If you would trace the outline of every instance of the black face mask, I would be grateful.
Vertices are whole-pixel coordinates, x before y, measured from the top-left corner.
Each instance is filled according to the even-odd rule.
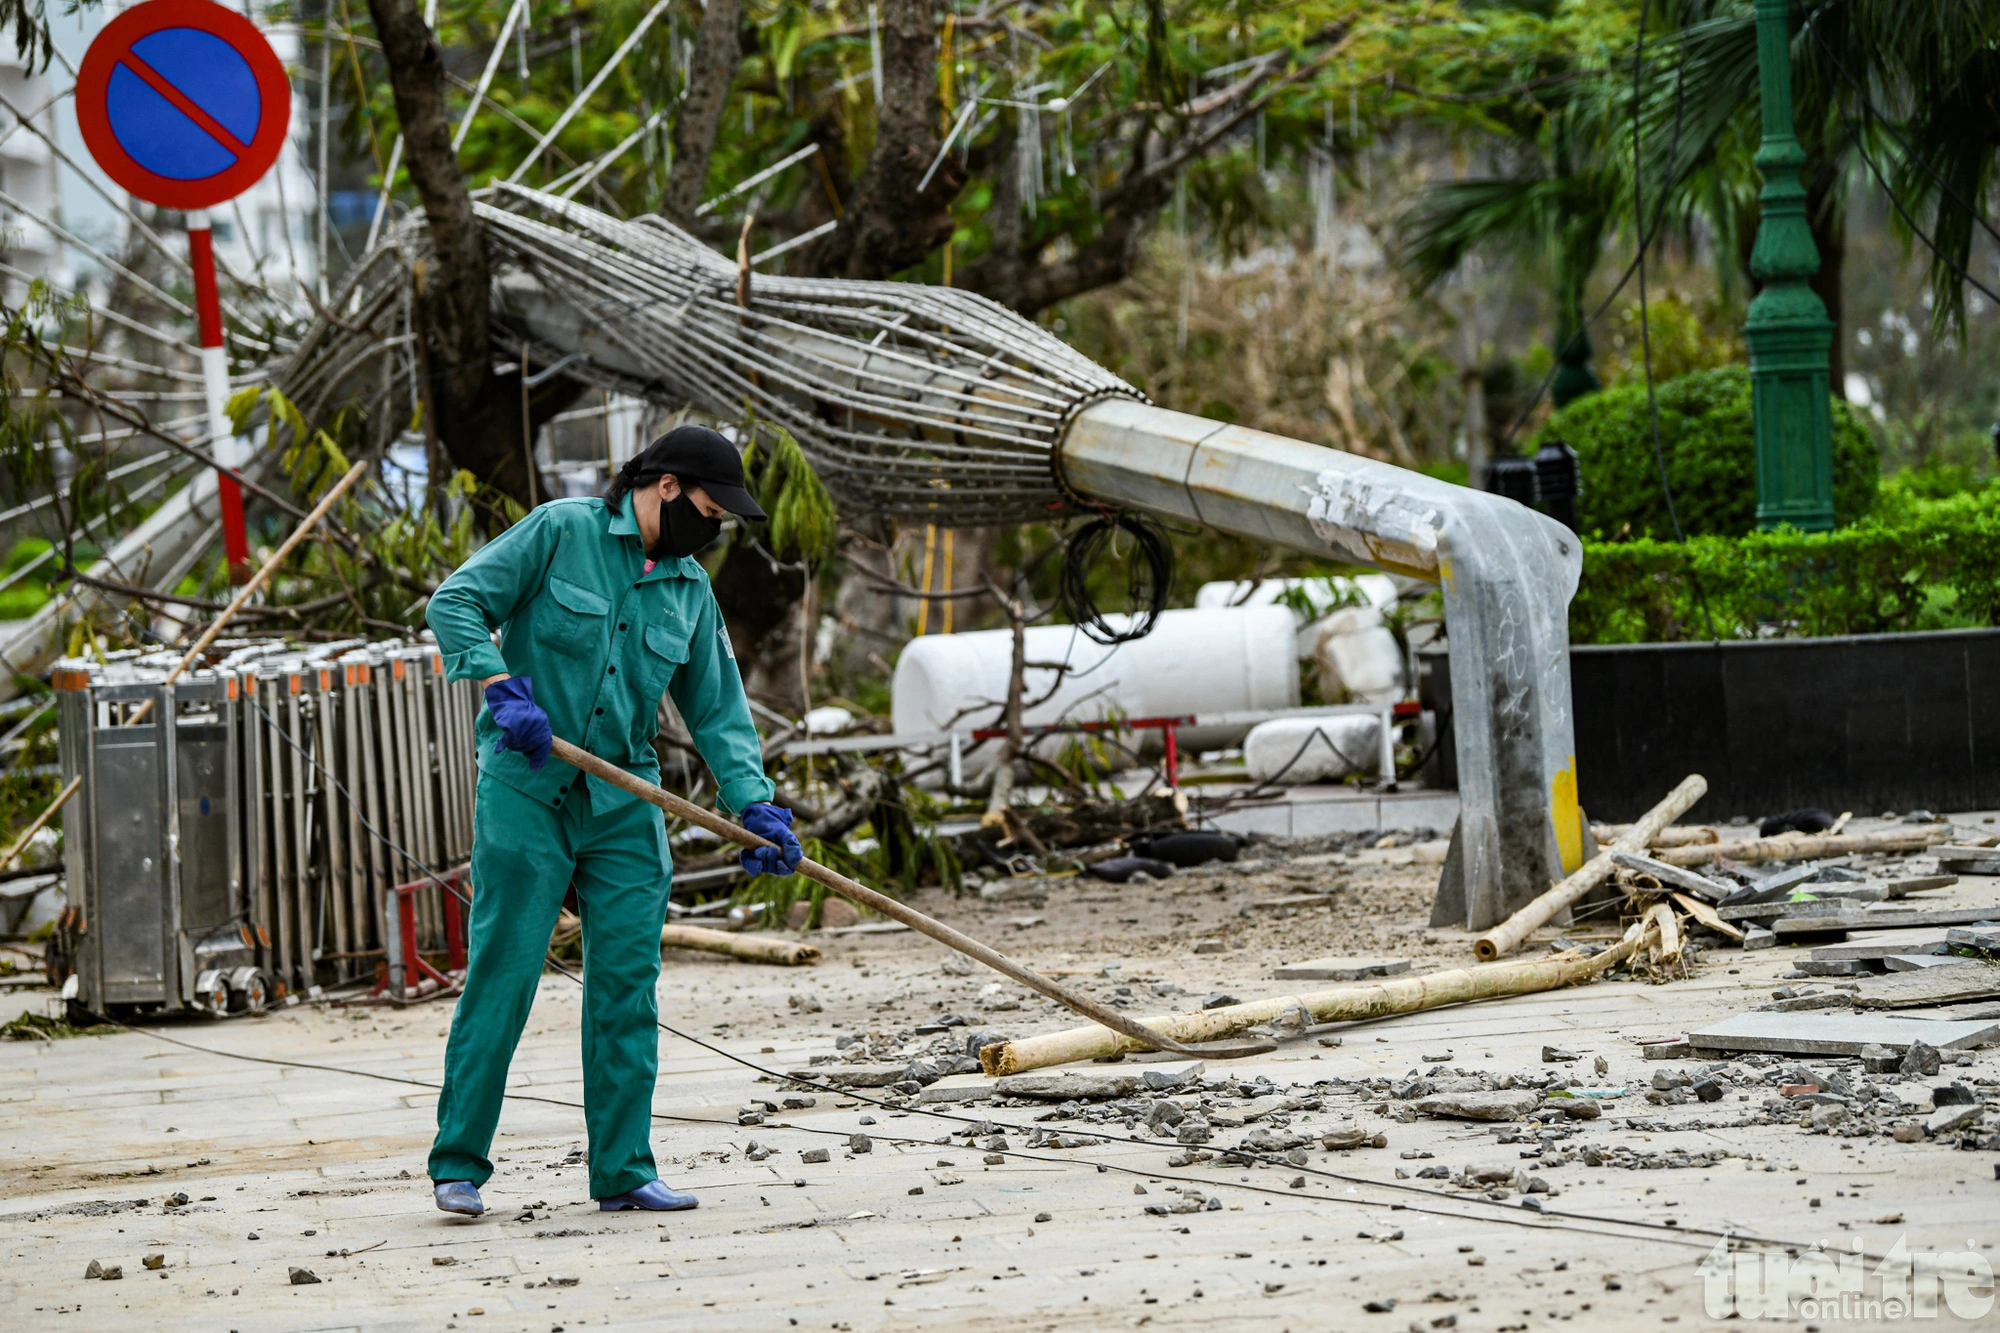
[[[722,521],[703,515],[689,496],[684,493],[674,500],[661,502],[659,535],[647,556],[654,561],[695,555],[715,541],[721,532]]]

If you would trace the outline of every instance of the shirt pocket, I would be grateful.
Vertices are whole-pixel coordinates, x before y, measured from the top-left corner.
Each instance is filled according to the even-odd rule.
[[[654,624],[646,627],[643,637],[646,650],[644,664],[648,698],[655,702],[665,691],[674,672],[690,658],[689,636],[685,630],[666,624]]]
[[[549,596],[543,599],[537,618],[537,637],[554,650],[575,658],[589,659],[597,653],[604,642],[606,618],[610,610],[609,599],[584,586],[558,576],[550,576],[548,583]]]

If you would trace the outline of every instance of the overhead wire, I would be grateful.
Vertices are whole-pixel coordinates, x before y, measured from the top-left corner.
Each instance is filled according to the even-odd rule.
[[[1970,274],[1955,258],[1945,253],[1931,236],[1923,230],[1876,163],[1843,100],[1835,99],[1842,121],[1853,141],[1856,151],[1906,227],[1940,261],[1945,264],[1956,277],[1999,305],[2000,295]],[[1902,151],[1906,161],[1913,161],[1936,181],[1944,195],[1961,208],[1995,241],[2000,243],[2000,234],[1976,207],[1958,194],[1947,179],[1913,150],[1895,131],[1873,102],[1864,86],[1844,67],[1822,35],[1808,22],[1806,29],[1840,75],[1853,88],[1868,118],[1881,126]]]
[[[1641,120],[1639,112],[1646,24],[1652,0],[1643,0],[1634,45],[1632,107],[1633,203],[1635,225],[1641,225],[1642,235],[1633,261],[1637,276],[1642,356],[1652,449],[1666,507],[1677,543],[1685,544],[1686,535],[1678,515],[1661,436],[1657,389],[1653,368],[1645,257],[1648,246],[1643,231]],[[1710,642],[1719,642],[1713,617],[1699,578],[1690,561],[1685,571],[1708,628]],[[1681,120],[1685,90],[1687,44],[1682,40],[1680,64],[1676,72],[1676,126]],[[1662,182],[1661,210],[1671,181]]]

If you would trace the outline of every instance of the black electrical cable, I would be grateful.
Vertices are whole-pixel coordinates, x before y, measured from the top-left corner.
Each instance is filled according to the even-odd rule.
[[[1074,532],[1065,544],[1058,599],[1069,617],[1087,637],[1102,645],[1116,645],[1142,638],[1150,633],[1167,604],[1173,572],[1172,550],[1161,530],[1147,519],[1122,510],[1092,519]],[[1104,548],[1122,533],[1132,538],[1136,549],[1127,564],[1127,603],[1134,608],[1124,628],[1114,627],[1103,614],[1088,586],[1090,572]]]
[[[1662,442],[1650,339],[1650,326],[1645,258],[1648,240],[1642,235],[1633,261],[1637,273],[1642,355],[1652,447],[1667,509],[1677,542],[1685,547],[1685,533],[1679,519]],[[1643,224],[1641,153],[1641,127],[1639,108],[1645,25],[1650,13],[1650,0],[1643,0],[1636,36],[1633,69],[1633,114],[1632,118],[1634,225]],[[1698,575],[1689,563],[1686,574],[1708,628],[1711,642],[1719,642],[1713,617]],[[1681,45],[1681,61],[1676,73],[1676,134],[1683,109],[1687,50],[1685,40]],[[1666,187],[1663,183],[1660,209],[1664,210]]]
[[[1916,155],[1908,143],[1874,104],[1864,84],[1847,69],[1818,30],[1816,13],[1807,17],[1804,30],[1810,35],[1839,75],[1852,88],[1871,119],[1877,122],[1902,151],[1906,160],[1913,161],[1936,182],[1943,194],[1955,203],[1996,242],[2000,242],[2000,234],[1977,207],[1960,195],[1951,182],[1925,159]],[[1836,100],[1851,133],[1853,127],[1844,106]]]
[[[1955,276],[1999,305],[2000,295],[1974,277],[1953,258],[1942,251],[1932,237],[1920,227],[1866,148],[1845,104],[1836,100],[1843,124],[1853,139],[1856,151],[1902,221],[1936,258],[1945,264]],[[2000,241],[2000,235],[1971,204],[1967,203],[1928,163],[1912,154],[1907,144],[1889,128],[1889,123],[1838,60],[1819,33],[1809,25],[1808,30],[1841,76],[1854,86],[1866,114],[1890,134],[1909,160],[1915,161],[1933,176],[1945,193],[1990,235]]]
[[[1588,331],[1608,310],[1634,276],[1644,252],[1657,237],[1663,224],[1670,187],[1678,164],[1678,154],[1684,121],[1684,101],[1677,83],[1674,121],[1660,197],[1650,227],[1643,226],[1643,214],[1636,206],[1638,189],[1636,175],[1634,184],[1635,200],[1634,221],[1640,228],[1637,252],[1611,290],[1561,346],[1541,382],[1501,437],[1503,451],[1540,404],[1562,367],[1562,358],[1588,336]],[[1636,122],[1639,113],[1636,86],[1633,113]],[[1686,51],[1684,38],[1682,44],[1682,69],[1684,74]],[[1477,487],[1483,480],[1475,478],[1470,481]]]
[[[1494,1221],[1538,1231],[1559,1231],[1602,1236],[1602,1225],[1627,1226],[1694,1249],[1711,1248],[1694,1236],[1726,1238],[1735,1242],[1805,1248],[1797,1243],[1589,1214],[1534,1212],[1531,1216],[1486,1218],[1451,1209],[1359,1198],[1333,1198],[1325,1201],[1474,1222]],[[149,1029],[140,1029],[103,1015],[92,1015],[107,1025],[202,1054],[272,1066],[352,1076],[441,1091],[440,1083],[398,1075],[207,1048]],[[1011,1148],[982,1150],[1018,1160],[1065,1166],[1093,1166],[1099,1171],[1215,1188],[1225,1185],[1213,1179],[1084,1158],[1050,1156]],[[1280,1166],[1342,1183],[1367,1185],[1439,1199],[1434,1191],[1318,1170],[1249,1152],[1229,1151],[1246,1163]],[[906,1109],[852,1092],[785,1076],[785,1081],[809,1086],[820,1092],[896,1112]],[[729,1128],[738,1127],[731,1121],[650,1111],[651,1120]],[[1160,1148],[1158,1142],[1078,1128],[1069,1132],[1104,1142]],[[853,1136],[847,1130],[777,1122],[768,1127],[846,1140]],[[584,1111],[584,1104],[573,1100],[505,1091],[502,1097]],[[1301,1197],[1296,1191],[1240,1182],[1226,1183],[1228,1189],[1296,1200]],[[915,1113],[970,1126],[974,1132],[994,1122],[910,1107]],[[937,1141],[877,1132],[872,1137],[916,1147],[937,1147]],[[1473,1205],[1496,1203],[1479,1195],[1458,1200]],[[754,1069],[761,1068],[725,1052],[718,1052]],[[1592,1226],[1565,1225],[1567,1221],[1592,1222]],[[1018,1130],[1023,1127],[1007,1123],[1003,1129]]]
[[[992,1122],[919,1106],[901,1106],[857,1092],[771,1069],[656,1019],[656,1028],[764,1076],[783,1082],[808,1087],[814,1091],[891,1111],[913,1113],[948,1122],[978,1127]],[[250,705],[273,724],[277,734],[325,777],[330,786],[346,800],[365,830],[445,892],[452,894],[469,908],[472,899],[373,826],[360,811],[359,805],[339,778],[313,758],[281,728],[275,727],[276,719],[260,704],[250,699]],[[1533,1229],[1575,1230],[1598,1235],[1593,1228],[1563,1226],[1557,1219],[1632,1227],[1663,1236],[1680,1237],[1703,1235],[1754,1241],[1736,1233],[1714,1232],[1592,1214],[1570,1213],[1554,1214],[1538,1213],[1539,1222],[1519,1215],[1516,1207],[1492,1220]],[[1284,1158],[1239,1148],[1225,1151],[1246,1162],[1275,1166],[1342,1183],[1416,1194],[1428,1200],[1438,1196],[1428,1189],[1395,1181],[1381,1181],[1289,1162]],[[113,1025],[210,1054],[268,1064],[292,1065],[435,1088],[440,1085],[399,1076],[313,1065],[197,1047],[149,1030],[143,1031],[107,1018]],[[1071,1131],[1107,1143],[1119,1143],[1151,1148],[1162,1146],[1155,1141],[1090,1129]],[[1215,1184],[1197,1177],[1166,1177],[1164,1173],[1099,1162],[1089,1163],[1103,1170],[1114,1170],[1127,1174],[1180,1179],[1195,1183]],[[1467,1213],[1402,1205],[1405,1210],[1469,1220]],[[546,961],[550,968],[581,986],[583,979],[551,958]],[[654,1117],[690,1123],[717,1124],[712,1120],[654,1113]],[[1009,1151],[1009,1155],[1058,1164],[1069,1160]],[[509,1093],[504,1096],[575,1106],[575,1103]],[[1297,1196],[1238,1183],[1230,1188]],[[1503,1206],[1497,1201],[1475,1196],[1462,1202]],[[814,1133],[841,1133],[798,1126],[790,1127]],[[1761,1243],[1780,1245],[1788,1243],[1764,1239]]]

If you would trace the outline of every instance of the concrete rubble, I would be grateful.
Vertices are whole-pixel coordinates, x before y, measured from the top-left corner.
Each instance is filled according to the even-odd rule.
[[[2000,1153],[2000,1002],[1979,998],[1894,1010],[1857,1009],[1858,990],[1984,965],[1994,931],[1974,923],[1748,948],[1689,919],[1678,962],[1662,967],[1642,954],[1579,986],[1353,1023],[1269,1027],[1277,1049],[1242,1061],[1139,1055],[985,1078],[978,1050],[1073,1024],[1068,1012],[905,933],[817,934],[825,959],[814,969],[760,968],[702,954],[673,954],[661,981],[661,1019],[754,1067],[663,1035],[655,1143],[664,1179],[703,1198],[696,1213],[598,1215],[587,1196],[575,985],[546,978],[516,1066],[529,1099],[507,1105],[484,1219],[448,1219],[430,1208],[423,1166],[436,1093],[334,1071],[434,1080],[452,1000],[396,1012],[299,1004],[256,1018],[159,1030],[202,1049],[296,1061],[282,1069],[164,1044],[145,1032],[0,1043],[0,1078],[34,1091],[6,1112],[10,1326],[317,1327],[402,1320],[443,1328],[635,1325],[667,1304],[686,1327],[1157,1326],[1431,1328],[1571,1327],[1615,1330],[1705,1318],[1701,1264],[1726,1230],[1742,1245],[1961,1251],[1995,1261],[1994,1153]],[[1363,985],[1464,967],[1472,936],[1423,924],[1437,864],[1346,837],[1314,843],[1253,842],[1239,861],[1133,886],[1057,876],[995,878],[1016,895],[924,895],[917,904],[978,938],[997,939],[1027,892],[1048,921],[1007,948],[1068,985],[1135,1013],[1288,994],[1300,979]],[[1602,952],[1621,931],[1605,913],[1540,932],[1519,955]],[[1782,893],[1927,878],[1924,856],[1895,854],[1849,862],[1858,880],[1799,878]],[[2000,883],[1971,873],[1921,894],[1944,910],[2000,914]],[[1247,907],[1291,896],[1308,873],[1336,906],[1288,915]],[[1763,1013],[1780,991],[1825,1007]],[[1627,914],[1655,897],[1622,879]],[[1895,958],[1941,959],[1948,967],[1898,971]],[[1698,870],[1742,889],[1727,861]]]

